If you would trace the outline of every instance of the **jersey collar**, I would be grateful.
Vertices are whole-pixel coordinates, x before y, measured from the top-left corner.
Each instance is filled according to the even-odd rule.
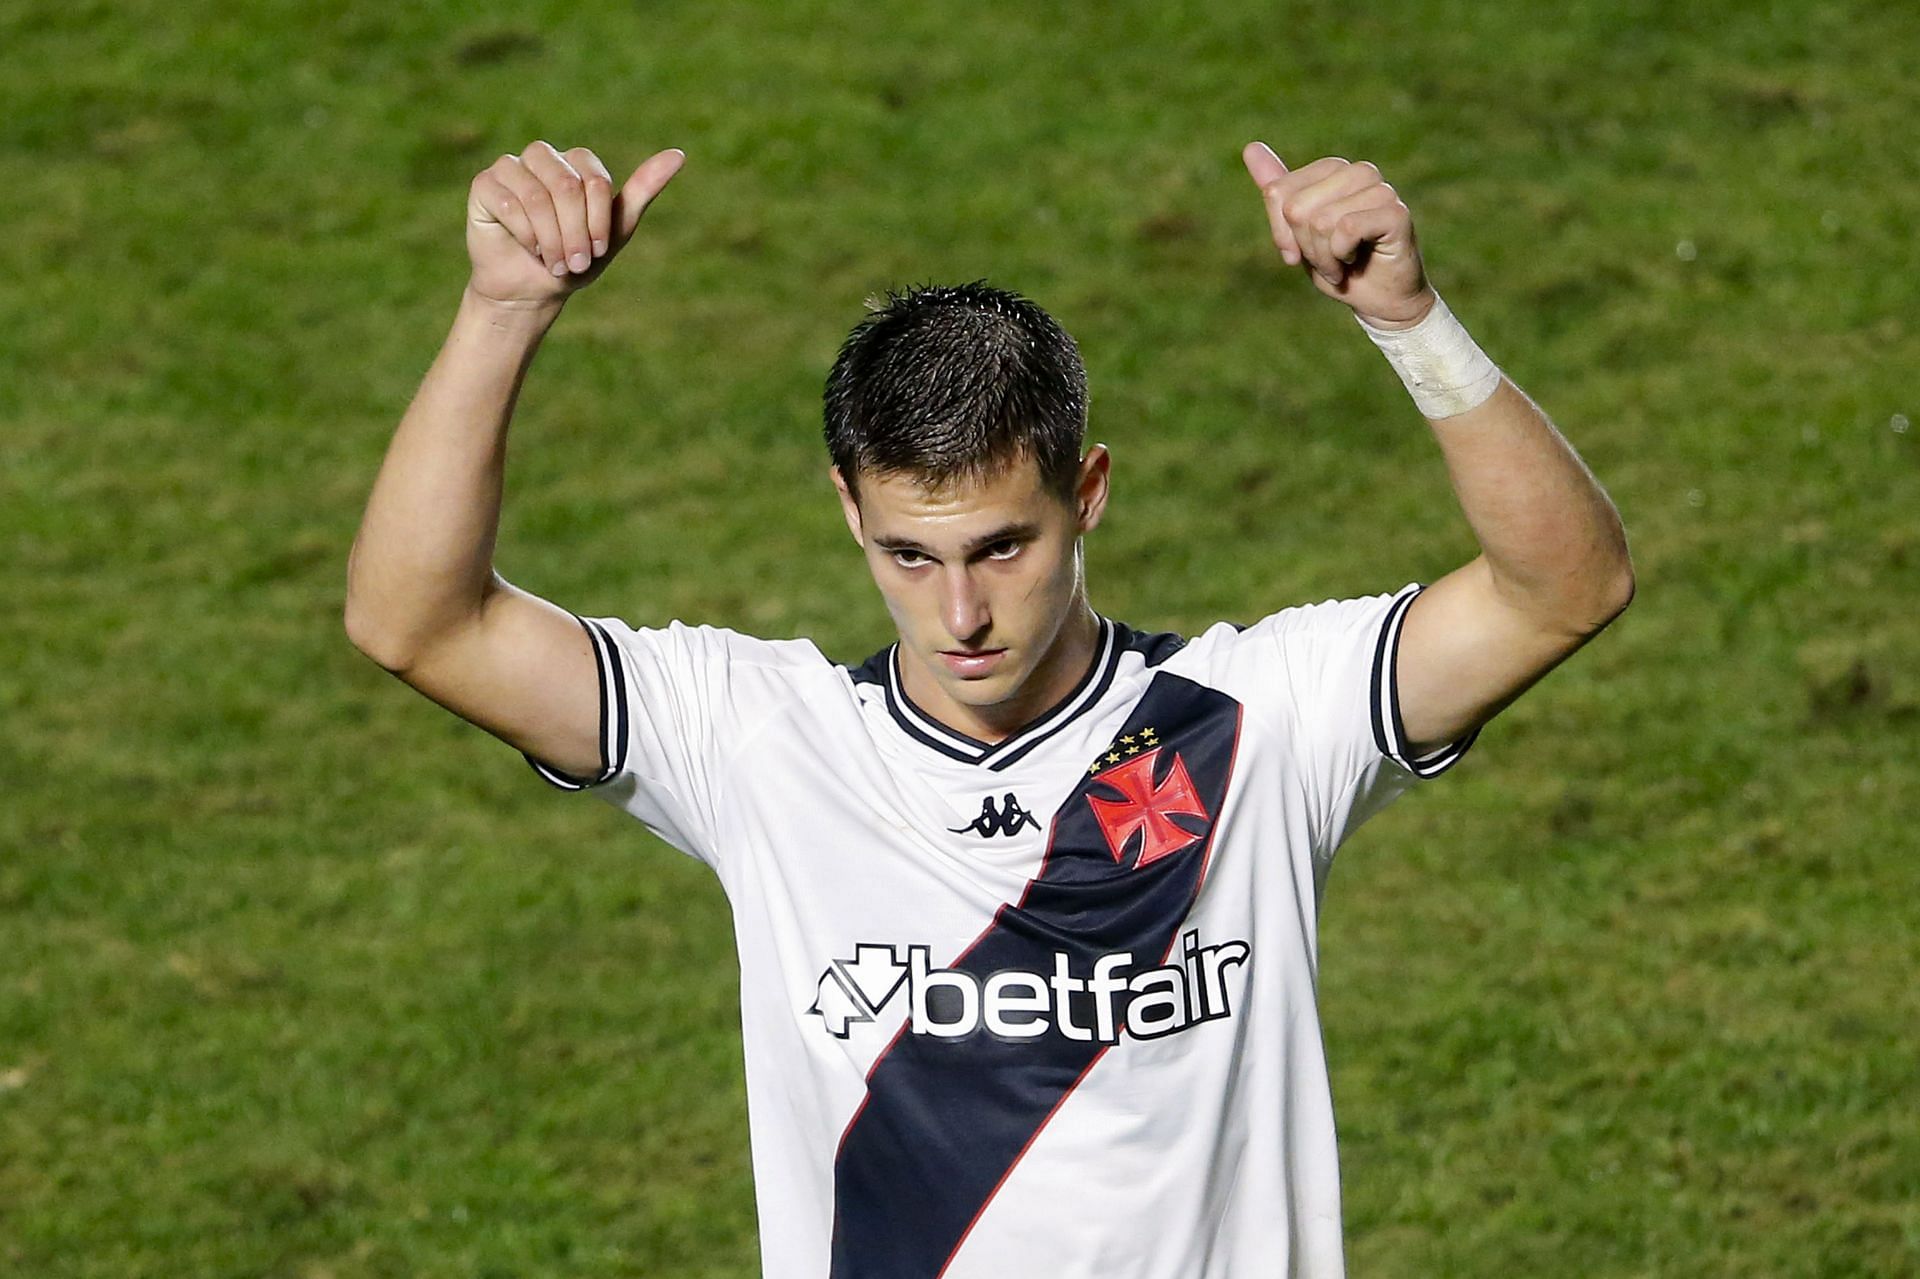
[[[949,758],[995,770],[1007,768],[1061,730],[1100,700],[1113,680],[1121,649],[1116,625],[1102,615],[1096,655],[1079,682],[1058,703],[1013,734],[996,743],[986,743],[943,724],[917,707],[906,694],[901,676],[897,642],[865,666],[879,677],[888,711],[901,730],[918,743]]]

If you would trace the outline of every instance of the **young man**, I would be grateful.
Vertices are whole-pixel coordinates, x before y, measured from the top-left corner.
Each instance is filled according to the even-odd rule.
[[[731,900],[740,955],[748,1100],[765,1274],[778,1279],[1334,1277],[1343,1268],[1333,1122],[1314,998],[1319,894],[1334,850],[1369,814],[1460,758],[1483,723],[1618,614],[1633,593],[1622,529],[1610,502],[1548,420],[1476,348],[1425,281],[1408,211],[1372,166],[1327,158],[1290,173],[1262,143],[1244,151],[1280,252],[1380,344],[1432,426],[1483,554],[1428,587],[1283,609],[1243,628],[1222,622],[1190,640],[1132,630],[1091,607],[1079,547],[1107,502],[1108,450],[1084,445],[1086,378],[1072,339],[1031,302],[981,284],[895,294],[850,334],[826,384],[826,433],[840,505],[897,628],[898,642],[857,667],[836,666],[808,642],[575,616],[502,581],[491,569],[505,434],[519,380],[567,296],[602,271],[684,159],[676,150],[652,156],[618,191],[593,153],[535,145],[475,178],[466,229],[473,273],[450,337],[394,437],[350,559],[346,628],[357,646],[426,695],[512,744],[555,786],[591,790],[714,869]]]

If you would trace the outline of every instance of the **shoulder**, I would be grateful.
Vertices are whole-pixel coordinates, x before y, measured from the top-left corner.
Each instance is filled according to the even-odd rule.
[[[687,624],[675,619],[660,627],[636,626],[618,618],[594,618],[585,620],[599,624],[619,647],[633,652],[683,657],[731,666],[791,669],[828,668],[832,666],[810,638],[770,639],[705,624]]]
[[[688,707],[745,720],[757,719],[762,712],[798,697],[814,700],[829,686],[844,683],[844,672],[827,659],[811,639],[769,639],[726,628],[673,620],[663,626],[635,626],[620,618],[583,618],[604,656],[603,673],[644,699],[666,696]]]
[[[1293,604],[1246,623],[1218,620],[1168,654],[1165,665],[1169,671],[1222,689],[1244,702],[1286,709],[1368,681],[1384,659],[1390,662],[1400,620],[1421,586],[1410,582],[1394,592]]]
[[[1246,650],[1306,649],[1331,645],[1342,648],[1366,639],[1379,640],[1391,624],[1396,624],[1423,586],[1412,581],[1394,591],[1296,604],[1275,611],[1246,624],[1218,622],[1194,640],[1193,647],[1209,653],[1228,654]]]

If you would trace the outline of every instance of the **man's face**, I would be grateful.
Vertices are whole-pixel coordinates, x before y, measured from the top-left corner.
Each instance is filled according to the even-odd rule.
[[[1025,458],[992,479],[929,490],[909,476],[860,473],[856,501],[836,469],[834,475],[850,530],[862,548],[900,637],[902,663],[912,683],[995,720],[994,711],[1037,713],[1048,703],[1028,706],[1059,682],[1061,632],[1085,600],[1078,538],[1098,523],[1106,499],[1108,462],[1105,448],[1096,444],[1082,462],[1075,494],[1070,499],[1046,487],[1036,464]]]

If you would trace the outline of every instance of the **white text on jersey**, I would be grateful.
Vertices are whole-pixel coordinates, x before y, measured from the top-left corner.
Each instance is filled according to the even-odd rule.
[[[1089,976],[1073,976],[1069,954],[1055,951],[1052,972],[1002,968],[982,978],[961,968],[931,968],[928,945],[855,944],[853,959],[836,959],[821,976],[809,1014],[818,1015],[829,1034],[845,1039],[854,1024],[872,1022],[904,992],[910,1033],[952,1039],[985,1031],[1003,1039],[1032,1039],[1053,1031],[1070,1040],[1113,1043],[1123,1036],[1150,1040],[1231,1015],[1228,972],[1251,961],[1251,944],[1236,939],[1209,946],[1200,945],[1197,929],[1183,934],[1179,963],[1135,970],[1131,951],[1099,955]]]

